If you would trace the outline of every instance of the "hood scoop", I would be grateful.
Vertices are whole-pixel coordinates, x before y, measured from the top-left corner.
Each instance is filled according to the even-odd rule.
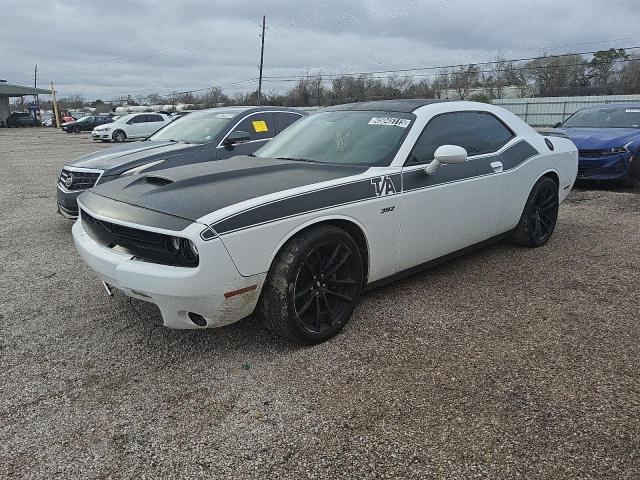
[[[174,183],[174,181],[168,178],[160,176],[144,176],[142,179],[147,183],[156,186],[163,186],[168,185]]]
[[[148,186],[159,187],[165,186],[174,183],[174,180],[166,177],[154,175],[148,175],[139,178],[133,181],[124,187],[125,189]]]

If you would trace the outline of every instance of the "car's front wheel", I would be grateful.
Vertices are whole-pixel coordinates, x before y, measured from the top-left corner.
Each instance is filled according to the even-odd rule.
[[[302,232],[287,243],[276,256],[264,286],[259,305],[259,311],[267,328],[275,334],[293,342],[310,345],[326,341],[338,333],[350,318],[363,290],[363,259],[357,244],[347,232],[334,226],[321,225]]]
[[[512,240],[516,243],[524,246],[535,247],[539,247],[545,245],[552,235],[556,225],[559,207],[559,201],[558,186],[554,180],[548,176],[544,176],[534,185],[526,203],[520,221],[512,235]]]
[[[125,132],[121,130],[118,130],[113,133],[112,137],[114,142],[119,143],[121,143],[125,141],[127,137]]]
[[[81,127],[79,126],[74,126],[73,131],[75,133],[81,133]]]

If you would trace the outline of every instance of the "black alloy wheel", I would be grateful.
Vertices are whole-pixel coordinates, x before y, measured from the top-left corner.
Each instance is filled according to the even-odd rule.
[[[353,238],[345,231],[333,225],[320,225],[304,231],[286,243],[275,258],[263,287],[258,308],[266,327],[273,333],[290,341],[307,345],[320,343],[336,335],[349,320],[362,293],[364,282],[363,254]]]
[[[552,178],[545,176],[540,179],[534,186],[529,196],[519,223],[512,235],[512,240],[521,245],[533,247],[539,247],[546,244],[554,232],[557,221],[559,206],[559,199],[558,186]]]
[[[545,182],[537,193],[533,203],[533,208],[530,220],[530,227],[533,239],[538,243],[546,243],[554,230],[557,219],[558,207],[558,201],[555,183],[551,184]]]
[[[73,132],[76,133],[81,133],[81,127],[77,125],[73,127]]]
[[[303,327],[313,334],[323,334],[333,329],[345,320],[344,312],[354,300],[359,290],[357,276],[355,272],[356,266],[355,257],[350,247],[341,241],[329,241],[319,245],[308,253],[297,273],[294,291],[295,308],[297,319]]]

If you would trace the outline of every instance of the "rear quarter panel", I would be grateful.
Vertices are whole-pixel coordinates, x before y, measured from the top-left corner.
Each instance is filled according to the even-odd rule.
[[[515,228],[520,218],[529,195],[536,182],[544,175],[552,173],[556,174],[559,180],[559,196],[560,202],[564,201],[570,192],[575,182],[578,166],[578,153],[574,143],[565,138],[557,137],[544,137],[534,132],[529,135],[524,136],[524,139],[537,149],[540,154],[532,158],[518,167],[506,173],[508,182],[508,194],[503,213],[509,220],[509,229]],[[552,151],[547,144],[545,138],[551,142],[554,148]]]

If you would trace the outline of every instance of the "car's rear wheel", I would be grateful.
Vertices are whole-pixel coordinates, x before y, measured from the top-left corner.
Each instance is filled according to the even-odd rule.
[[[548,176],[544,176],[535,184],[529,196],[527,201],[519,223],[512,235],[512,240],[516,243],[524,246],[535,247],[539,247],[545,245],[552,235],[556,225],[559,206],[558,186],[554,180]]]
[[[359,248],[351,236],[342,229],[328,225],[322,225],[305,231],[288,242],[277,255],[264,286],[259,305],[259,311],[267,328],[275,334],[293,342],[310,345],[326,341],[338,333],[351,317],[363,289],[363,261]]]
[[[75,133],[81,133],[81,128],[78,126],[74,126],[73,131]]]
[[[113,133],[112,137],[114,142],[119,143],[121,143],[125,141],[127,137],[125,132],[121,130],[118,130]]]

